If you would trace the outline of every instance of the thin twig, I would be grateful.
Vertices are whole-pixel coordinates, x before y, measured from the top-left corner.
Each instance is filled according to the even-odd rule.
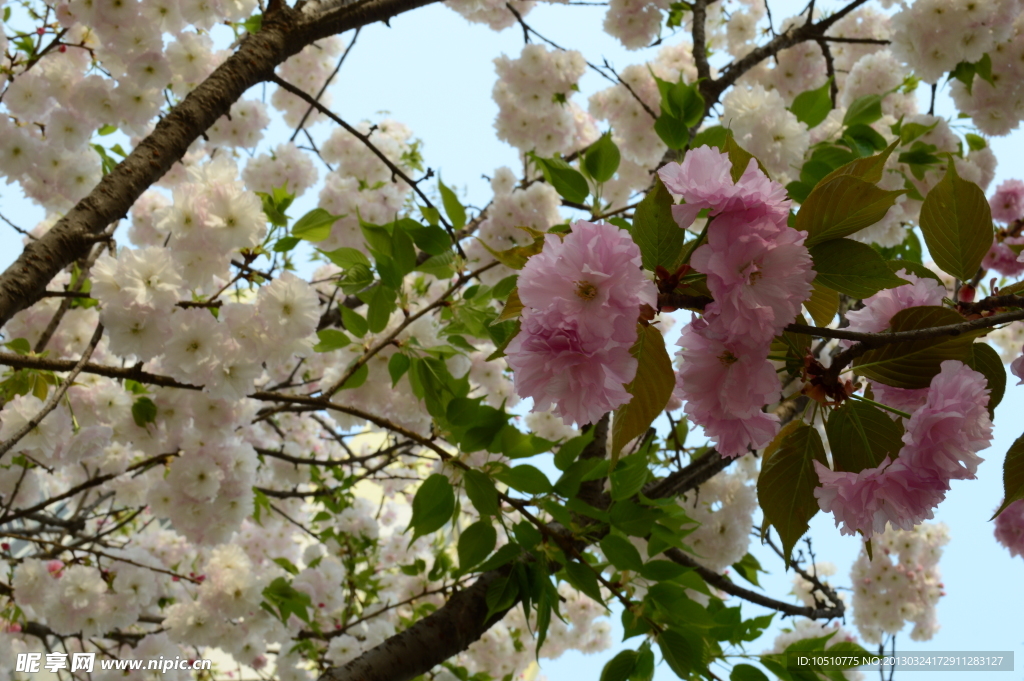
[[[348,55],[354,46],[362,28],[358,27],[355,31],[353,38],[341,56],[335,68],[325,81],[323,85],[315,97],[318,102],[332,81],[339,72]],[[309,116],[313,112],[314,108],[311,104],[307,109],[289,140],[290,142],[294,142]]]
[[[7,440],[0,444],[0,459],[13,448],[16,444],[41,423],[44,418],[56,408],[75,379],[85,366],[103,335],[103,324],[98,324],[90,341],[82,355],[69,374],[45,404],[41,410]]]
[[[418,187],[418,182],[413,180],[398,166],[374,145],[369,136],[364,134],[349,124],[302,90],[275,75],[268,80],[278,85],[278,86],[302,99],[332,120],[358,139],[366,146],[391,170],[393,177],[399,177],[416,192],[427,207],[436,210],[432,203],[423,191]],[[460,256],[464,258],[466,257],[454,233],[452,226],[438,211],[439,216]]]

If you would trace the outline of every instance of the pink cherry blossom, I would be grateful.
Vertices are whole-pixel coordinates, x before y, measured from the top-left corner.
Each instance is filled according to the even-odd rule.
[[[877,332],[887,329],[893,316],[900,311],[913,307],[941,305],[943,297],[947,294],[944,287],[938,282],[930,278],[917,276],[904,269],[896,271],[897,276],[911,283],[889,289],[883,290],[864,300],[864,308],[846,314],[850,324],[848,330],[862,332]]]
[[[898,388],[885,385],[881,383],[871,382],[871,389],[874,400],[901,411],[912,413],[922,407],[927,400],[929,388],[912,389]],[[893,417],[899,417],[890,413]]]
[[[1010,369],[1014,376],[1020,379],[1017,385],[1024,384],[1024,351],[1022,351],[1022,355],[1015,359],[1010,365]]]
[[[697,318],[685,329],[677,344],[682,347],[678,354],[682,361],[676,380],[675,395],[685,402],[685,412],[694,422],[703,427],[707,435],[716,441],[719,452],[725,456],[740,456],[750,448],[764,447],[778,431],[778,417],[761,412],[762,407],[777,400],[780,394],[779,380],[773,365],[765,358],[766,351],[753,350],[741,342],[725,342],[716,339],[715,324]]]
[[[907,424],[903,447],[894,463],[887,457],[878,467],[854,473],[832,471],[815,461],[815,466],[822,486],[814,491],[822,510],[833,513],[844,534],[862,533],[867,536],[884,531],[887,522],[895,528],[907,530],[926,519],[932,518],[932,510],[943,498],[951,480],[973,478],[981,459],[976,453],[990,444],[992,428],[987,409],[988,391],[985,377],[958,361],[949,360],[942,362],[940,373],[933,378],[924,404],[914,412]]]
[[[579,221],[573,225],[572,232],[563,239],[553,234],[548,234],[542,252],[530,258],[522,269],[518,282],[519,297],[525,307],[544,312],[555,312],[567,320],[575,320],[579,334],[587,338],[613,339],[618,342],[632,343],[636,338],[636,322],[641,304],[657,306],[657,291],[655,285],[645,277],[642,271],[640,250],[628,233],[612,225]]]
[[[1012,179],[1002,182],[989,201],[993,219],[1000,222],[1009,223],[1024,217],[1024,181]]]
[[[982,262],[982,267],[993,270],[1007,277],[1017,277],[1024,272],[1024,265],[1018,260],[1019,256],[1009,246],[1015,239],[1011,237],[1002,242],[995,240]]]
[[[779,228],[772,220],[763,217],[754,222],[732,219],[733,213],[717,218],[709,230],[708,243],[697,249],[690,261],[696,269],[707,274],[707,285],[716,301],[706,308],[706,316],[720,320],[720,326],[730,339],[744,339],[749,345],[770,342],[798,313],[801,305],[810,295],[811,283],[815,276],[808,251],[803,245],[805,234],[784,226]]]
[[[995,526],[994,533],[997,541],[1007,548],[1012,556],[1024,556],[1024,500],[1019,500],[1010,504],[995,520]]]
[[[586,337],[580,333],[577,319],[562,318],[556,309],[546,313],[528,312],[523,315],[521,330],[506,349],[508,365],[513,369],[517,395],[534,398],[534,412],[552,409],[567,423],[575,422],[580,425],[596,422],[603,414],[627,403],[632,397],[623,387],[636,375],[637,361],[629,352],[630,344]]]
[[[688,227],[701,209],[710,208],[712,215],[733,212],[756,211],[751,217],[768,214],[784,225],[791,204],[782,185],[773,182],[761,172],[755,159],[751,159],[739,181],[734,183],[731,176],[732,164],[729,155],[707,146],[702,146],[687,153],[682,163],[669,163],[657,171],[665,185],[672,193],[681,195],[686,204],[673,207],[673,216],[682,229]]]
[[[984,460],[977,456],[977,452],[987,447],[992,437],[992,424],[987,410],[988,394],[987,381],[982,374],[955,360],[947,360],[941,363],[941,372],[932,379],[925,405],[912,415],[903,438],[905,445],[900,454],[900,460],[906,460],[908,467],[920,472],[928,472],[945,479],[974,479],[978,465]]]
[[[933,508],[944,499],[945,485],[938,479],[922,476],[911,470],[899,459],[894,463],[887,456],[879,466],[855,473],[833,471],[816,460],[814,464],[821,485],[814,493],[822,510],[833,513],[837,528],[842,524],[841,533],[851,535],[859,532],[868,537],[885,530],[887,523],[898,529],[910,530],[922,521],[933,517]]]

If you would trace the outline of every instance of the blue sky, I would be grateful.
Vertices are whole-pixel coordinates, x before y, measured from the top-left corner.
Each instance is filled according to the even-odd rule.
[[[444,6],[434,5],[393,19],[390,28],[379,24],[364,29],[333,87],[333,109],[351,123],[364,119],[376,120],[381,111],[408,125],[422,141],[426,165],[443,172],[446,182],[461,190],[468,204],[483,205],[490,197],[488,182],[480,176],[502,165],[518,168],[516,151],[495,138],[492,123],[498,109],[489,96],[495,77],[491,60],[502,53],[517,56],[522,46],[522,32],[517,26],[496,34],[485,26],[471,25]],[[1020,431],[1019,414],[1024,413],[1024,388],[1010,387],[996,414],[995,438],[975,481],[958,481],[935,516],[950,526],[951,540],[940,563],[948,595],[939,602],[938,616],[943,628],[931,642],[913,642],[905,632],[898,639],[899,650],[962,651],[1013,650],[1018,654],[1017,670],[1024,670],[1024,630],[1019,623],[1024,604],[1024,560],[1012,557],[995,542],[989,517],[1002,498],[1002,457]],[[642,60],[655,51],[628,52],[600,30],[605,7],[541,5],[526,18],[536,29],[563,46],[581,50],[590,61],[600,63],[605,57],[618,69]],[[847,572],[859,549],[859,540],[839,535],[829,516],[817,515],[810,530],[819,559],[833,561],[840,569],[834,583],[845,584]],[[595,656],[567,654],[557,661],[546,661],[541,671],[552,681],[596,680],[611,651]],[[996,181],[1024,175],[1024,133],[991,141],[1001,162]],[[42,213],[22,200],[15,185],[0,186],[0,212],[21,226],[31,229]],[[761,579],[768,592],[780,598],[789,592],[791,575],[784,572],[779,561],[754,542],[751,549],[771,573]],[[21,238],[6,226],[0,224],[0,267],[6,267],[21,250]],[[578,100],[585,105],[586,96],[608,84],[590,72],[583,79]],[[802,9],[803,2],[771,3],[776,21]],[[768,647],[782,621],[778,621],[768,636],[748,648],[754,654]],[[950,681],[975,679],[974,673],[945,672],[939,678]],[[275,126],[268,137],[274,143],[291,132]],[[663,664],[655,674],[658,681],[675,677]],[[940,96],[938,113],[948,115],[953,109]],[[983,678],[1024,678],[1024,671]],[[829,0],[818,5],[826,10],[842,6]],[[748,607],[748,615],[764,614],[763,608]]]

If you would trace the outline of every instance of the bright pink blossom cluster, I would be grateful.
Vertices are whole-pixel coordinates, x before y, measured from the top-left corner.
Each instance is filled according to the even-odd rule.
[[[624,387],[636,375],[637,361],[629,351],[636,339],[636,326],[641,304],[657,305],[656,287],[642,273],[640,251],[628,233],[612,225],[578,221],[564,238],[554,234],[547,234],[543,251],[529,259],[518,278],[518,295],[524,307],[520,332],[506,348],[508,365],[513,369],[516,391],[520,396],[534,398],[534,411],[553,409],[564,421],[582,424],[596,422],[603,414],[627,403],[631,397]]]
[[[732,182],[730,156],[706,146],[690,151],[681,164],[668,164],[658,172],[668,190],[683,197],[685,204],[673,207],[673,216],[682,229],[691,226],[701,209],[709,209],[708,242],[696,249],[689,264],[707,276],[707,286],[715,301],[706,307],[704,317],[687,326],[678,342],[682,361],[674,394],[686,403],[685,411],[691,420],[702,426],[723,456],[739,456],[751,448],[763,448],[778,431],[778,418],[762,411],[763,406],[777,400],[781,391],[774,366],[766,359],[771,341],[796,316],[803,301],[809,297],[814,276],[811,259],[803,243],[807,233],[795,231],[787,225],[790,204],[782,187],[765,176],[752,158],[738,182]]]
[[[822,486],[814,491],[821,509],[832,513],[843,534],[861,533],[867,537],[884,531],[887,523],[898,529],[909,530],[924,520],[933,517],[933,510],[944,498],[952,479],[973,479],[981,459],[977,454],[991,442],[992,426],[987,407],[989,390],[984,376],[958,361],[948,360],[941,363],[941,371],[932,380],[925,403],[908,420],[903,438],[904,446],[894,462],[887,456],[879,466],[857,472],[836,472],[817,462],[815,467]]]

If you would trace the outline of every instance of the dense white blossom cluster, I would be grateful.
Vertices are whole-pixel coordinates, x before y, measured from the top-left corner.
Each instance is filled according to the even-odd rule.
[[[527,44],[518,60],[502,56],[495,60],[498,79],[492,94],[500,109],[495,125],[498,137],[524,152],[533,151],[545,157],[587,146],[597,138],[596,130],[586,114],[571,99],[586,68],[584,57],[577,51],[550,51],[540,44]]]
[[[581,434],[555,407],[524,415],[504,352],[517,349],[495,329],[502,302],[483,295],[499,286],[522,308],[513,257],[494,263],[501,250],[536,256],[542,233],[567,222],[562,188],[533,161],[554,156],[578,167],[606,125],[622,161],[596,192],[593,220],[627,215],[671,155],[654,122],[663,115],[661,86],[699,83],[691,14],[668,0],[610,0],[604,28],[628,49],[661,46],[582,104],[574,97],[589,66],[583,54],[534,43],[495,61],[496,135],[516,150],[526,169],[493,171],[490,200],[454,227],[471,236],[443,254],[422,234],[445,235],[458,213],[445,186],[435,198],[413,129],[388,117],[325,129],[331,119],[284,88],[239,99],[127,210],[122,231],[97,237],[93,251],[49,281],[44,295],[3,325],[4,351],[64,368],[2,374],[1,422],[0,509],[86,509],[80,535],[117,537],[94,550],[58,543],[3,547],[11,595],[0,637],[0,676],[7,676],[18,653],[44,651],[42,638],[15,621],[45,626],[69,650],[135,657],[189,657],[219,647],[237,663],[285,681],[312,681],[324,667],[349,662],[431,612],[474,578],[454,571],[470,523],[490,522],[468,490],[472,471],[506,476],[517,463],[495,443],[465,453],[443,428],[459,429],[459,409],[481,408],[508,418],[508,436],[562,443]],[[958,175],[986,190],[995,175],[996,154],[941,117],[918,112],[917,79],[931,83],[966,61],[976,73],[970,85],[954,80],[952,98],[986,136],[1004,134],[1024,120],[1024,7],[1021,0],[917,0],[847,13],[827,34],[850,42],[805,41],[745,70],[719,95],[702,130],[721,125],[762,163],[737,182],[721,154],[722,196],[756,185],[779,206],[778,232],[792,238],[783,186],[811,175],[820,150],[843,151],[846,114],[874,95],[880,111],[860,133],[903,145],[886,160],[879,188],[904,191],[882,220],[849,238],[895,248],[920,219],[923,201],[954,162]],[[49,213],[24,239],[40,240],[230,54],[256,25],[257,0],[66,0],[45,3],[38,33],[21,31],[35,17],[0,0],[13,13],[0,22],[0,176]],[[937,563],[949,534],[942,524],[875,536],[873,561],[862,552],[852,571],[854,620],[863,640],[874,644],[913,621],[915,640],[934,636],[941,585]],[[535,651],[536,617],[516,608],[448,664],[493,678],[518,677],[540,659],[610,648],[611,628],[599,603],[564,581],[557,587],[562,618],[553,617],[541,650]],[[721,574],[747,554],[757,501],[758,458],[748,455],[679,497],[678,504],[697,525],[684,540],[702,567]],[[742,59],[770,34],[763,2],[725,0],[708,5],[703,50]],[[276,75],[330,107],[329,83],[346,43],[333,36],[307,45],[276,68]],[[589,225],[630,245],[631,280],[647,293],[623,303],[621,354],[628,366],[640,299],[648,322],[656,314],[653,276],[635,237],[608,224]],[[411,505],[426,474],[450,482],[459,516],[410,541]],[[518,23],[505,0],[446,0],[464,18],[500,31]],[[612,272],[592,270],[595,239],[572,282],[558,272],[572,305],[587,305]],[[802,93],[826,87],[831,72],[837,87],[835,108],[810,127],[793,104]],[[844,628],[800,619],[774,641],[773,653],[798,640],[832,634],[829,645],[854,639]],[[1016,267],[1020,237],[1007,203],[997,219],[1007,225],[985,266]],[[431,378],[466,387],[455,409],[431,412]],[[1024,322],[990,332],[1005,363],[1019,358]],[[104,672],[96,681],[186,681],[186,672]],[[771,325],[769,337],[791,322],[814,273],[804,267],[800,293]],[[622,375],[573,397],[582,404],[611,388],[629,403]],[[416,250],[398,254],[399,218],[415,220]],[[736,254],[737,292],[756,281],[752,257]],[[68,366],[89,353],[90,364],[49,404]],[[621,569],[630,594],[642,599],[655,581]],[[304,234],[296,229],[295,198],[322,222]],[[827,598],[799,577],[793,594],[808,607]],[[526,518],[508,503],[514,489],[502,481],[503,526]],[[297,134],[290,141],[266,139],[271,124],[281,121]],[[944,274],[928,301],[938,306],[955,283]],[[714,369],[737,362],[732,350],[718,350],[706,364]],[[800,15],[773,24],[781,34],[819,17]],[[299,276],[310,243],[319,251],[312,277]],[[106,636],[142,624],[160,625],[157,633]],[[306,609],[274,613],[275,593]],[[664,306],[655,326],[664,335],[675,321]],[[502,526],[494,543],[497,549],[520,537]],[[397,274],[387,268],[407,254],[416,262]],[[514,0],[510,6],[523,18],[537,3]],[[761,353],[772,396],[778,392],[772,367]],[[753,217],[735,217],[739,244]],[[631,543],[646,560],[648,541],[635,535]],[[544,390],[564,377],[538,373]],[[547,256],[565,240],[548,232]],[[373,228],[395,239],[367,243]],[[835,566],[817,564],[813,573],[830,577]],[[467,678],[435,668],[435,679]],[[703,606],[713,598],[688,591]]]
[[[902,630],[906,622],[912,622],[914,626],[910,635],[913,640],[930,640],[938,630],[935,608],[940,597],[944,594],[938,562],[942,554],[942,547],[949,542],[948,528],[943,524],[924,523],[909,531],[889,529],[872,540],[874,559],[868,558],[866,550],[862,550],[850,573],[853,587],[854,621],[861,636],[868,643],[880,643],[884,634],[894,634]]]

